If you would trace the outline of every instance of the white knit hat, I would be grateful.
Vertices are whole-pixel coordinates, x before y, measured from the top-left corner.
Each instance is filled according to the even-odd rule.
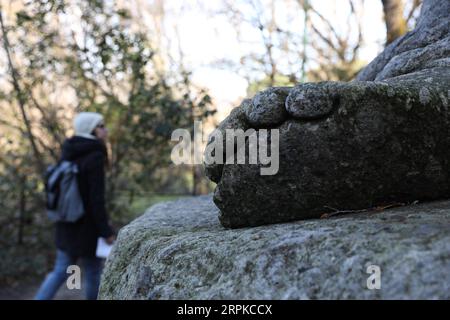
[[[99,124],[103,121],[103,117],[101,114],[93,112],[81,112],[76,115],[73,122],[76,136],[80,136],[88,138],[95,139],[96,137],[91,134],[98,124]]]

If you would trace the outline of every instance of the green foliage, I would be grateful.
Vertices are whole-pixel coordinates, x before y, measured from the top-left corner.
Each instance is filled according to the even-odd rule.
[[[345,82],[353,80],[359,72],[367,63],[361,60],[356,60],[345,63],[336,63],[328,65],[323,65],[316,69],[308,70],[307,75],[308,81],[312,82],[325,81],[345,81]]]
[[[8,105],[10,122],[0,122],[0,188],[2,196],[0,250],[5,259],[0,266],[0,282],[5,282],[24,272],[32,274],[33,267],[38,269],[37,274],[47,271],[48,263],[52,258],[52,229],[45,216],[43,197],[42,173],[38,169],[36,156],[31,152],[22,117],[16,111],[18,94],[23,95],[32,125],[34,138],[38,141],[38,148],[45,163],[50,164],[58,158],[60,146],[71,124],[68,114],[73,113],[69,105],[48,98],[61,84],[66,83],[65,89],[72,89],[75,94],[76,111],[95,111],[103,114],[109,133],[110,166],[107,171],[108,187],[107,193],[108,209],[117,228],[128,222],[147,206],[162,199],[141,195],[145,193],[166,192],[187,193],[190,189],[191,168],[170,168],[171,134],[175,128],[192,128],[194,120],[204,119],[214,114],[210,97],[204,89],[194,94],[191,90],[190,73],[182,70],[176,79],[156,72],[153,61],[157,52],[146,35],[131,27],[131,14],[123,9],[118,10],[113,1],[63,0],[28,1],[26,5],[16,16],[15,24],[8,27],[11,51],[17,64],[21,93],[0,89],[0,102]],[[81,13],[78,28],[72,28],[63,22],[74,7]]]
[[[270,77],[266,75],[266,77],[259,81],[256,81],[252,83],[248,86],[247,92],[247,96],[251,97],[252,96],[253,96],[260,91],[264,90],[270,87],[271,81]],[[294,80],[287,76],[280,74],[276,74],[274,78],[274,86],[276,87],[291,86],[295,85],[295,80]]]

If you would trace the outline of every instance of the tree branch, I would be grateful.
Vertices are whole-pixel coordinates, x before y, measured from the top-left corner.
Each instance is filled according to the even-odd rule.
[[[3,38],[3,43],[4,49],[6,53],[9,67],[11,74],[14,89],[16,93],[20,108],[22,117],[26,127],[27,135],[33,151],[38,169],[44,175],[44,164],[40,153],[35,142],[35,138],[32,133],[30,121],[26,113],[25,108],[26,103],[25,96],[20,87],[18,80],[18,75],[13,65],[10,53],[10,45],[8,40],[7,33],[3,19],[2,10],[0,7],[0,22]]]

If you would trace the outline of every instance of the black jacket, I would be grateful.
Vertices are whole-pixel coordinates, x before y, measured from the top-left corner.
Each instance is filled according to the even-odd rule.
[[[56,223],[56,247],[72,255],[78,257],[90,257],[95,256],[98,236],[106,238],[114,234],[109,224],[108,217],[105,208],[105,160],[107,155],[105,144],[99,140],[75,136],[66,140],[63,145],[61,159],[73,161],[77,163],[79,168],[78,181],[81,196],[85,210],[85,214],[81,219],[74,223],[66,223],[60,222]]]

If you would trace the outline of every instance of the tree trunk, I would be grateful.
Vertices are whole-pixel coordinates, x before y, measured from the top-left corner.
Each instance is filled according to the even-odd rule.
[[[1,8],[0,6],[0,24],[2,32],[3,38],[3,44],[7,59],[9,68],[11,73],[12,83],[17,96],[18,101],[22,117],[25,124],[28,137],[32,149],[36,160],[36,164],[39,172],[44,174],[44,164],[36,143],[35,138],[32,133],[31,124],[30,120],[25,110],[26,101],[25,94],[22,90],[19,84],[18,75],[16,70],[13,65],[10,53],[10,45],[8,39],[6,28],[4,24]]]
[[[19,216],[18,237],[18,245],[22,245],[23,243],[24,233],[25,219],[26,205],[25,184],[25,178],[21,176],[20,181],[20,193],[18,205],[19,209]]]
[[[406,33],[407,29],[406,21],[403,16],[403,12],[404,8],[403,0],[382,0],[386,26],[386,46],[392,42],[397,38],[401,36]]]

